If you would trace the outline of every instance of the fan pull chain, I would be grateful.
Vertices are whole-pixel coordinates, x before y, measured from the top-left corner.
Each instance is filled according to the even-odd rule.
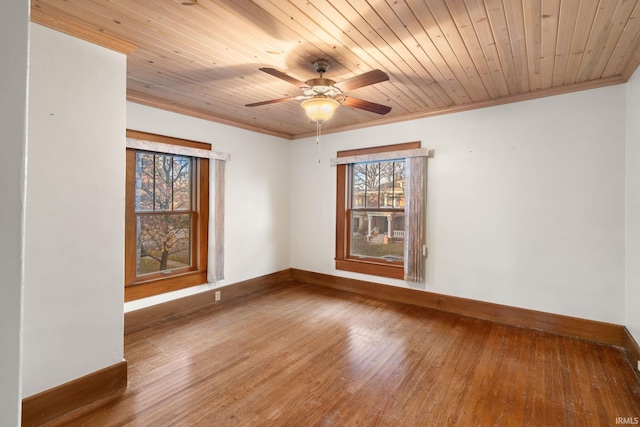
[[[321,124],[320,122],[316,122],[317,126],[316,133],[316,142],[318,158],[318,163],[321,163],[320,147],[321,133]]]

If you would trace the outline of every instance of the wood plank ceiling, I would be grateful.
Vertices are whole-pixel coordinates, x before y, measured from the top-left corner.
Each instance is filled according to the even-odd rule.
[[[626,82],[640,62],[640,0],[209,0],[31,0],[33,21],[103,45],[131,46],[127,61],[127,96],[132,101],[287,138],[297,138],[313,134],[316,130],[296,100],[250,108],[244,104],[302,94],[297,87],[257,69],[261,67],[272,67],[302,81],[317,77],[311,64],[318,58],[328,59],[331,65],[324,77],[339,81],[379,68],[390,76],[388,81],[349,91],[348,95],[392,107],[391,112],[384,116],[342,105],[323,127],[325,133],[505,103]]]

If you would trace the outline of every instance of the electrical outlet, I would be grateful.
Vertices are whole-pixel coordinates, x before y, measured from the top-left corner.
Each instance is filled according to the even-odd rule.
[[[640,371],[640,360],[638,360],[637,363],[638,367],[637,365],[638,371]]]
[[[220,301],[221,297],[221,291],[215,291],[214,295],[215,297],[215,301]]]

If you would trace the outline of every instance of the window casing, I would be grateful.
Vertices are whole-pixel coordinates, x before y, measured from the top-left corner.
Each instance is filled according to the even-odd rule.
[[[207,282],[207,256],[209,172],[209,159],[131,149],[127,149],[126,156],[127,167],[125,229],[125,302]],[[210,150],[210,145],[202,143],[128,131],[126,136],[139,137],[153,141]]]
[[[404,216],[405,196],[404,191],[406,179],[404,158],[387,161],[358,162],[337,165],[336,244],[336,269],[400,279],[404,279]],[[338,153],[339,158],[420,148],[420,141],[404,144],[344,151]]]

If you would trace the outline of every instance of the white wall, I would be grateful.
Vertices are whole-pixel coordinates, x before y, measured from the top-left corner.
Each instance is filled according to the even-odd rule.
[[[627,223],[626,246],[626,320],[625,324],[637,342],[640,344],[640,203],[640,76],[637,71],[627,85],[628,92],[627,105],[626,188],[627,205],[626,210]]]
[[[32,23],[31,28],[29,92],[29,134],[26,215],[23,376],[25,397],[61,384],[119,362],[123,361],[123,306],[124,208],[126,60],[125,56]]]
[[[438,293],[620,324],[624,323],[624,285],[625,85],[612,87],[348,132],[323,135],[321,143],[321,164],[317,164],[317,150],[312,139],[292,142],[291,175],[299,178],[291,181],[292,214],[291,263],[294,268],[408,287],[406,282],[334,270],[335,172],[327,162],[338,150],[421,140],[424,147],[433,148],[436,156],[428,161],[428,245],[430,249],[426,283],[412,286]]]
[[[0,134],[2,150],[0,159],[0,258],[0,426],[20,426],[21,402],[21,383],[20,378],[22,286],[23,279],[22,264],[24,230],[23,225],[25,180],[24,173],[26,146],[28,48],[29,26],[29,3],[21,0],[4,1],[0,15],[0,50],[5,58],[0,69]]]
[[[289,153],[291,141],[136,104],[127,103],[127,127],[131,129],[192,140],[211,143],[214,150],[232,154],[226,166],[225,235],[225,279],[214,285],[218,287],[261,276],[289,268],[290,200],[288,192],[290,179],[289,166]],[[164,295],[127,303],[126,311],[210,289],[204,285]]]

